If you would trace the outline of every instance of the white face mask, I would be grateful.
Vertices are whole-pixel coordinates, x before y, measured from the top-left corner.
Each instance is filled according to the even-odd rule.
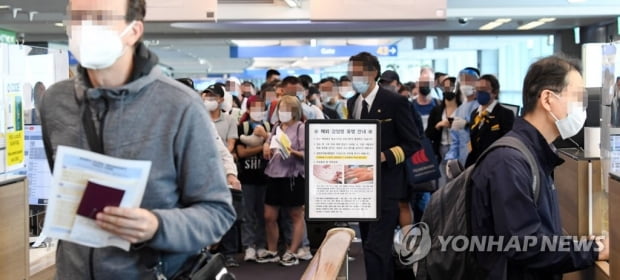
[[[305,91],[297,91],[296,94],[297,98],[301,101],[304,101],[305,99]]]
[[[250,118],[255,121],[262,121],[264,117],[265,113],[264,112],[256,111],[251,111],[250,114]]]
[[[352,79],[352,85],[354,90],[361,94],[365,94],[368,90],[370,86],[369,83],[368,78],[364,76],[353,76]]]
[[[292,120],[292,112],[288,112],[280,111],[278,113],[279,121],[283,123],[284,123],[288,122]]]
[[[326,102],[328,101],[330,96],[330,92],[329,92],[324,91],[320,92],[320,97],[322,101]]]
[[[580,102],[568,102],[569,112],[566,118],[559,120],[551,111],[550,113],[552,117],[556,120],[555,124],[563,140],[571,137],[575,135],[580,131],[584,124],[587,117],[587,114]],[[554,95],[559,98],[555,93]]]
[[[82,21],[81,26],[72,26],[71,35],[69,41],[69,48],[83,67],[90,69],[98,70],[107,68],[111,66],[122,56],[125,49],[121,38],[129,33],[135,22],[135,21],[128,25],[120,34],[116,31],[105,25],[95,25],[90,21]]]
[[[217,101],[209,100],[205,100],[204,103],[205,106],[209,112],[217,110],[220,107],[218,102]]]
[[[355,95],[355,92],[351,85],[348,87],[342,87],[339,92],[340,96],[347,99]]]
[[[470,85],[460,85],[460,89],[462,93],[466,96],[472,96],[475,92],[475,87]]]

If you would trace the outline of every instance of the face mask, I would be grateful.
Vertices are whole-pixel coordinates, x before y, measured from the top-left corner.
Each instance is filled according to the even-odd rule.
[[[325,101],[328,100],[329,96],[330,93],[325,91],[321,91],[323,92],[320,92],[320,96],[321,100]]]
[[[280,122],[284,123],[288,122],[292,120],[292,112],[288,112],[280,111],[279,110],[278,115]]]
[[[444,96],[447,101],[451,101],[455,99],[456,97],[456,93],[454,92],[446,92],[445,91]]]
[[[354,76],[353,78],[352,76],[352,81],[353,89],[357,92],[363,94],[367,92],[370,86],[368,80],[368,78],[363,76]]]
[[[340,96],[347,99],[355,95],[355,90],[351,87],[353,86],[349,86],[347,87],[343,87],[341,91],[339,91]]]
[[[251,96],[252,95],[251,92],[244,92],[243,91],[242,96],[247,97]]]
[[[251,111],[250,114],[250,118],[255,121],[262,121],[264,117],[264,112],[256,111]]]
[[[384,88],[388,90],[396,93],[397,91],[397,87],[395,86],[385,86]]]
[[[120,34],[116,31],[107,26],[101,25],[94,25],[89,21],[83,21],[81,26],[77,27],[73,27],[71,38],[69,40],[69,46],[71,51],[83,67],[96,70],[108,68],[114,64],[123,53],[125,49],[121,38],[129,32],[135,23],[134,21],[126,27]]]
[[[420,87],[419,91],[421,95],[428,96],[430,94],[431,90],[431,88],[429,87]]]
[[[587,117],[587,114],[580,103],[576,102],[568,102],[570,112],[565,119],[559,120],[554,114],[550,112],[551,116],[556,120],[555,124],[563,140],[571,137],[575,135],[580,131],[584,124]]]
[[[233,106],[233,96],[229,94],[225,94],[223,103],[220,105],[221,109],[225,112],[229,112],[232,110]]]
[[[296,94],[297,98],[301,101],[303,101],[305,98],[305,92],[303,91],[298,91]]]
[[[461,85],[460,88],[461,92],[467,96],[471,96],[475,93],[475,89],[474,86],[466,85]]]
[[[480,105],[488,105],[491,99],[491,94],[485,91],[478,91],[477,94],[477,100]]]
[[[209,100],[205,100],[204,103],[205,106],[209,112],[214,111],[218,109],[219,105],[217,101]]]

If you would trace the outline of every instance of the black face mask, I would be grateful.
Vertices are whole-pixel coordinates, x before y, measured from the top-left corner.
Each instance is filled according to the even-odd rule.
[[[447,101],[451,101],[455,99],[456,97],[456,93],[454,92],[446,92],[445,91],[444,96]]]
[[[251,92],[244,92],[243,91],[242,96],[247,97],[251,96]]]
[[[420,93],[421,94],[425,96],[429,95],[431,91],[431,88],[426,86],[424,87],[420,87],[419,91]]]

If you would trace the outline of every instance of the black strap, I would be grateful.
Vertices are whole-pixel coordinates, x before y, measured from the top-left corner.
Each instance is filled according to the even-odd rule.
[[[482,153],[478,159],[475,164],[476,165],[491,151],[499,147],[509,147],[517,150],[521,152],[525,157],[530,167],[533,180],[532,185],[533,197],[535,205],[537,205],[538,200],[540,192],[540,182],[538,166],[536,159],[529,149],[525,145],[521,140],[515,137],[511,136],[504,136],[496,141],[488,148]]]
[[[95,152],[102,154],[104,153],[104,150],[102,140],[102,134],[97,132],[93,119],[92,111],[88,102],[86,102],[84,111],[82,115],[82,121],[83,125],[87,138],[90,149]],[[104,131],[103,130],[103,123],[100,123],[100,132]]]

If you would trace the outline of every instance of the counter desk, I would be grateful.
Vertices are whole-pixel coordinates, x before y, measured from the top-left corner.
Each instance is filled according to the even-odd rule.
[[[598,235],[608,231],[610,225],[608,215],[608,195],[603,187],[600,157],[586,157],[582,150],[570,149],[559,149],[558,154],[565,162],[554,170],[554,183],[556,188],[560,213],[564,234],[569,236],[586,237],[594,234]],[[610,279],[610,265],[606,262],[598,262],[596,266],[590,269],[564,275],[564,280],[571,280]]]
[[[0,276],[3,279],[15,279],[17,280],[29,278],[29,230],[28,215],[29,211],[28,192],[25,176],[0,176]]]

